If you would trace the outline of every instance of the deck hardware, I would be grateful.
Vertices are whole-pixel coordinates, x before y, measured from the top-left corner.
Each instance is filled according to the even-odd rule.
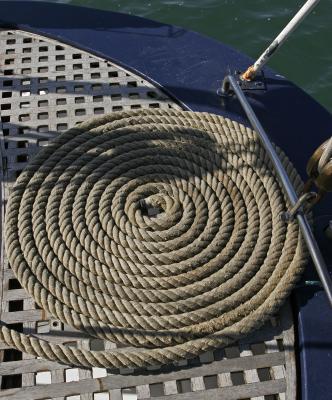
[[[305,186],[305,190],[309,190],[310,187],[314,184],[319,190],[322,196],[327,192],[332,192],[332,136],[317,148],[309,160],[306,168],[309,179]]]
[[[233,91],[240,103],[248,119],[255,130],[261,142],[268,154],[275,168],[276,172],[280,179],[282,185],[288,197],[292,207],[293,207],[297,204],[299,199],[297,194],[291,183],[288,175],[276,152],[275,148],[269,138],[254,111],[240,86],[238,84],[234,76],[229,75],[224,78],[222,88],[226,88],[226,93],[231,90]],[[298,212],[296,215],[300,228],[318,275],[326,293],[329,302],[332,308],[332,281],[325,262],[310,226],[307,218],[302,212]]]
[[[308,192],[303,194],[302,194],[295,205],[288,211],[284,212],[280,215],[281,219],[286,222],[292,222],[295,218],[298,213],[305,213],[309,211],[315,201],[317,197],[317,193],[315,192]]]
[[[236,69],[232,74],[243,91],[266,91],[267,87],[264,72],[262,71],[256,76],[254,80],[249,81],[242,78],[242,72]],[[221,88],[217,92],[217,94],[223,97],[228,97],[234,94],[231,87],[224,81],[225,85],[223,84]]]

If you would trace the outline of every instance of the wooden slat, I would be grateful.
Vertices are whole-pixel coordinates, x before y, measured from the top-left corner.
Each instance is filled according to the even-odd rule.
[[[193,392],[200,391],[204,390],[205,388],[204,381],[202,376],[198,376],[200,377],[195,377],[191,379],[191,384],[192,390]]]
[[[123,400],[122,394],[120,389],[116,389],[114,390],[113,390],[109,392],[110,400]]]
[[[64,373],[63,369],[57,369],[52,371],[51,372],[51,378],[52,384],[57,383],[63,383],[64,381]],[[63,396],[58,396],[53,399],[54,400],[65,400],[65,397]]]
[[[22,386],[30,386],[35,384],[35,374],[31,371],[26,372],[28,373],[22,374]],[[23,323],[23,332],[24,334],[31,333],[29,332],[35,333],[35,323],[32,323],[28,321],[27,321]],[[35,303],[33,299],[32,298],[28,298],[23,301],[23,309],[26,310],[31,310],[35,308]],[[31,360],[35,358],[34,356],[30,355],[31,354],[22,353],[22,356],[23,360]]]
[[[27,293],[25,289],[14,289],[12,290],[6,290],[6,292],[4,294],[3,298],[5,301],[18,300],[22,300],[29,299],[30,297],[28,293]]]
[[[6,323],[7,324],[17,323],[30,322],[34,322],[45,319],[45,312],[41,310],[24,310],[26,311],[5,312],[2,315],[2,321]]]
[[[247,384],[254,383],[256,383],[260,381],[257,370],[255,369],[251,369],[249,370],[245,370],[244,373],[244,379]],[[248,357],[253,356],[253,352],[252,351],[248,345],[246,345],[242,347],[241,356],[243,357],[247,356]],[[264,396],[259,396],[257,397],[250,399],[252,400],[264,400]]]
[[[165,395],[171,395],[176,394],[178,393],[176,380],[174,380],[170,381],[164,382],[164,389]]]
[[[211,400],[236,400],[252,398],[258,395],[270,395],[285,391],[286,385],[284,378],[280,380],[269,381],[263,382],[243,385],[220,388],[216,389],[212,389],[201,392],[190,392],[182,394],[158,397],[154,398],[157,400],[200,400],[204,399]]]
[[[79,375],[79,379],[80,381],[88,379],[90,379],[93,377],[91,369],[84,369],[80,368],[78,371]],[[89,340],[85,339],[86,340],[82,340],[79,344],[79,347],[82,349],[88,350],[90,349],[89,344]],[[93,400],[93,394],[89,392],[90,393],[87,393],[81,394],[81,400]]]
[[[58,363],[46,360],[33,358],[31,359],[25,359],[18,361],[4,362],[0,363],[0,375],[24,374],[30,372],[34,373],[39,372],[46,371],[63,370],[69,367]]]
[[[279,365],[270,368],[271,375],[273,379],[280,379],[284,378],[286,374],[284,365]],[[266,346],[267,353],[269,354],[278,352],[278,345],[277,340],[270,340],[272,341],[265,342]]]
[[[204,399],[215,400],[233,400],[246,399],[254,397],[261,394],[267,396],[267,395],[282,392],[286,390],[286,383],[284,379],[279,379],[274,381],[261,382],[257,383],[252,383],[244,385],[225,387],[218,389],[213,389],[207,390],[203,392],[198,392],[184,393],[180,395],[176,395],[157,397],[156,400],[200,400]]]
[[[140,385],[136,387],[137,393],[137,398],[138,400],[149,399],[150,397],[150,392],[149,385]]]
[[[283,342],[285,358],[286,366],[286,384],[287,388],[286,393],[286,399],[291,400],[295,399],[297,395],[297,382],[296,365],[294,343],[294,328],[293,324],[292,311],[289,303],[286,303],[281,314],[281,323],[284,327]]]
[[[6,269],[4,269],[3,276],[3,280],[6,281],[13,278],[16,278],[12,270],[8,268]]]
[[[122,377],[124,382],[131,382],[131,384],[122,384],[117,387],[129,387],[139,385],[141,381],[143,383],[151,383],[199,377],[206,375],[214,375],[242,370],[249,370],[255,368],[267,368],[284,363],[284,353],[279,353],[259,355],[252,357],[242,357],[234,359],[227,359],[211,363],[207,369],[203,366],[171,372],[167,374],[153,375],[126,376],[116,375],[112,376],[114,380],[120,380]],[[64,365],[50,361],[38,359],[30,359],[32,360],[13,361],[0,364],[0,375],[22,374],[28,372],[36,372],[46,370],[64,369],[69,367]],[[100,379],[107,379],[111,376],[109,376]]]
[[[48,385],[48,393],[50,397],[55,396],[66,396],[83,393],[88,393],[137,386],[144,384],[150,384],[173,380],[185,379],[202,376],[207,374],[207,370],[203,366],[170,373],[157,375],[143,375],[131,376],[113,375],[102,378],[90,379],[86,379],[82,381]],[[223,360],[209,365],[208,374],[214,375],[248,369],[257,368],[264,368],[276,365],[280,365],[284,360],[284,356],[282,352],[269,355],[266,354],[253,357],[247,357]],[[14,390],[0,391],[0,398],[10,398],[15,395],[16,400],[34,399],[39,397],[43,394],[45,387],[37,386],[22,388],[20,392]]]
[[[225,373],[218,374],[217,377],[218,386],[221,387],[225,387],[232,386],[231,374],[229,372],[225,372]]]

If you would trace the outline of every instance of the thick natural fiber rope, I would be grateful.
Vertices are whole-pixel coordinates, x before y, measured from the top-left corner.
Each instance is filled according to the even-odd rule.
[[[1,327],[0,339],[23,352],[73,365],[108,367],[142,367],[173,362],[228,344],[262,325],[283,303],[303,269],[306,257],[297,222],[287,224],[278,217],[289,206],[266,153],[260,144],[255,132],[233,121],[205,113],[143,110],[115,113],[88,121],[62,134],[38,154],[19,177],[9,200],[6,217],[6,249],[12,269],[22,285],[42,308],[63,322],[97,337],[136,347],[106,351],[88,351],[50,343]],[[277,150],[296,189],[302,185],[299,177],[283,152]],[[147,215],[144,204],[160,209],[158,216]]]

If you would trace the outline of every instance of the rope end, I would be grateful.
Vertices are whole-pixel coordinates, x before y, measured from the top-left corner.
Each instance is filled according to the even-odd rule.
[[[255,65],[251,65],[241,76],[241,79],[248,81],[250,81],[254,78],[256,74],[256,70],[254,66]]]

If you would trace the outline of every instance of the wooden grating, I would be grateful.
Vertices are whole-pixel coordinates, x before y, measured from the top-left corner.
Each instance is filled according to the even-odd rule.
[[[201,355],[195,359],[160,368],[151,368],[145,371],[119,370],[120,374],[112,375],[102,368],[83,369],[75,368],[36,358],[9,348],[0,342],[0,399],[117,400],[155,399],[160,400],[214,399],[223,400],[291,400],[295,399],[296,379],[294,352],[294,335],[290,308],[287,303],[281,312],[262,329],[230,347]],[[89,117],[113,111],[147,108],[181,108],[162,91],[140,77],[112,63],[58,42],[25,32],[2,30],[0,34],[0,90],[1,186],[1,224],[3,224],[6,203],[11,187],[22,170],[37,151],[56,135]],[[1,245],[1,320],[13,328],[52,341],[82,348],[98,350],[115,348],[116,344],[89,337],[53,319],[37,306],[15,278],[7,261],[2,240]]]

